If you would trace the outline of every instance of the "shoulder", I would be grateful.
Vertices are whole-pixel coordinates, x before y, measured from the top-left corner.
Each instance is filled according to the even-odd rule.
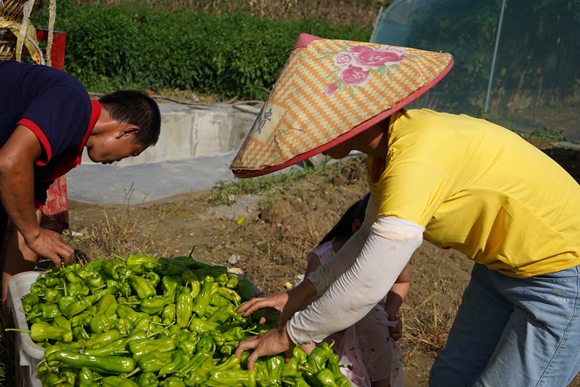
[[[319,246],[315,249],[308,253],[307,258],[308,263],[312,257],[317,257],[320,261],[321,264],[323,264],[332,258],[335,254],[334,249],[332,243],[334,239]]]

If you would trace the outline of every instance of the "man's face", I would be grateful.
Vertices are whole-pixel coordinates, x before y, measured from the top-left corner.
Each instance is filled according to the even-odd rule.
[[[117,134],[110,134],[103,138],[95,138],[90,147],[87,145],[87,154],[92,161],[98,163],[109,164],[131,156],[135,157],[142,153],[149,145],[137,143],[132,143],[135,136],[134,133],[120,132]]]

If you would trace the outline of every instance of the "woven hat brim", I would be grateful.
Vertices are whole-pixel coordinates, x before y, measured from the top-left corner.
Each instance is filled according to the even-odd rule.
[[[249,178],[261,176],[281,170],[296,164],[325,151],[353,137],[383,120],[421,96],[446,76],[453,66],[454,62],[452,58],[445,69],[428,83],[397,103],[392,107],[357,126],[335,139],[327,143],[309,151],[299,155],[283,163],[258,170],[250,170],[246,169],[232,170],[235,177],[242,178]]]

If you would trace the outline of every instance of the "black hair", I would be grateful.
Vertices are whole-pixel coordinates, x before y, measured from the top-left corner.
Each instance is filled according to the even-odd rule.
[[[340,239],[348,239],[353,235],[352,226],[353,222],[357,219],[364,223],[366,209],[370,196],[370,192],[362,199],[354,203],[344,214],[336,224],[326,235],[319,244],[319,246],[331,240],[336,237]]]
[[[160,135],[161,116],[159,108],[156,102],[148,96],[140,92],[132,90],[121,90],[106,95],[100,98],[99,101],[109,113],[112,118],[121,123],[127,123],[138,126],[139,130],[135,135],[133,143],[152,145],[156,144]]]

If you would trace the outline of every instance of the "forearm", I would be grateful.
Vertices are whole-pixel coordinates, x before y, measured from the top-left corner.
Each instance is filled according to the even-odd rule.
[[[397,313],[410,289],[410,283],[395,283],[389,292],[388,292],[385,304],[385,310],[389,316],[389,320],[394,321],[396,317]]]
[[[40,233],[34,203],[34,170],[32,165],[19,163],[17,159],[13,161],[4,161],[0,166],[0,199],[4,208],[14,225],[20,232],[26,241],[30,241],[36,239]]]
[[[28,244],[39,236],[41,232],[36,219],[36,210],[34,206],[34,163],[42,156],[42,148],[35,134],[23,125],[19,125],[4,145],[0,150],[0,200],[5,210],[15,226],[21,233]]]
[[[334,282],[321,298],[315,302],[302,312],[296,314],[287,325],[288,334],[294,343],[301,344],[313,341],[320,341],[331,334],[351,326],[365,316],[376,303],[384,297],[393,285],[410,258],[415,249],[421,244],[423,227],[416,225],[416,231],[407,234],[407,239],[388,239],[375,225],[360,255],[350,269]]]

